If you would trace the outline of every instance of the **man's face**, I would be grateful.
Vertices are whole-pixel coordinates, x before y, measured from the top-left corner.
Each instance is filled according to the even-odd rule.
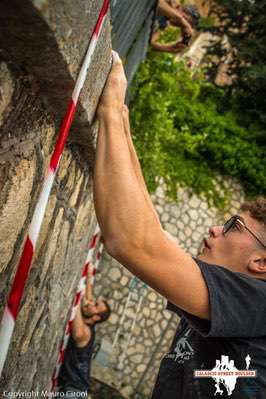
[[[100,316],[99,316],[102,312],[106,311],[106,306],[102,299],[100,298],[99,298],[97,299],[91,303],[85,304],[82,305],[82,313],[86,318],[90,318],[94,316],[97,316],[97,320]]]
[[[208,263],[223,266],[233,271],[245,273],[247,270],[247,265],[251,254],[259,248],[260,249],[259,245],[254,238],[244,227],[240,229],[236,227],[224,234],[223,233],[223,226],[214,226],[209,229],[209,236],[203,240],[202,250],[198,258],[199,259]],[[243,219],[247,227],[263,241],[263,233],[261,224],[250,216],[249,213],[244,212],[239,214]]]

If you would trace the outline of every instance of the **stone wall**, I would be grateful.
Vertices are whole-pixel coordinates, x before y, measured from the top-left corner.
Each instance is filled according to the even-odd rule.
[[[0,5],[0,211],[1,222],[0,243],[0,294],[1,298],[0,313],[1,319],[5,301],[13,280],[19,258],[63,116],[102,4],[98,1],[70,0],[1,0]],[[68,142],[62,158],[54,186],[51,194],[21,306],[3,375],[0,381],[1,391],[38,391],[50,388],[50,380],[73,297],[87,253],[87,245],[96,224],[93,206],[91,177],[94,163],[96,130],[94,116],[98,101],[110,68],[111,50],[111,36],[110,21],[108,17],[102,31],[80,99]],[[116,37],[115,46],[125,59],[127,77],[131,80],[138,65],[145,57],[155,9],[156,1],[118,3],[111,0],[112,20],[112,34]]]
[[[72,1],[3,1],[0,5],[0,88],[0,214],[1,218],[0,249],[1,253],[0,266],[1,318],[5,300],[11,286],[19,257],[58,132],[60,123],[72,91],[76,77],[102,2],[75,1],[75,8]],[[94,157],[95,128],[92,123],[97,103],[110,67],[111,42],[109,21],[107,20],[94,56],[87,81],[81,97],[70,139],[64,152],[49,202],[22,303],[0,385],[2,390],[13,391],[24,391],[49,389],[51,377],[72,299],[78,283],[86,255],[88,243],[96,223],[93,208],[91,179]]]
[[[179,321],[178,317],[165,310],[166,300],[153,290],[148,288],[145,294],[140,312],[137,312],[137,299],[132,305],[131,309],[132,317],[124,328],[114,349],[105,368],[95,360],[93,364],[93,376],[120,389],[126,398],[148,398],[152,390],[162,357],[166,354],[169,348]],[[227,180],[226,185],[232,196],[230,203],[225,211],[221,212],[214,207],[210,207],[206,201],[192,194],[190,189],[179,189],[177,193],[177,202],[169,201],[166,196],[163,183],[159,186],[152,198],[164,229],[173,236],[181,247],[193,256],[198,254],[202,238],[208,235],[208,228],[217,223],[221,223],[230,215],[236,212],[244,199],[244,193],[239,184],[232,180]],[[113,313],[109,321],[98,329],[98,338],[113,343],[116,332],[119,327],[119,321],[123,314],[130,289],[131,274],[113,259],[105,253],[97,274],[95,289],[96,294],[103,294],[109,298],[113,309]],[[130,320],[134,319],[134,314],[138,314],[130,345],[125,349],[128,334],[132,325]],[[122,368],[118,367],[122,359]]]
[[[4,379],[9,382],[3,385],[5,389],[12,390],[47,387],[55,359],[59,341],[62,335],[62,321],[66,319],[74,291],[79,280],[88,241],[94,223],[89,164],[81,159],[76,149],[70,145],[64,153],[57,178],[49,202],[21,309],[5,368]],[[1,63],[1,79],[5,79],[5,84],[9,83],[14,89],[11,102],[5,108],[5,112],[9,106],[11,111],[6,113],[2,124],[1,183],[1,262],[0,267],[1,314],[3,303],[12,281],[19,256],[43,179],[56,131],[53,120],[45,111],[44,104],[38,100],[38,95],[29,83],[20,76],[16,79],[6,63]]]

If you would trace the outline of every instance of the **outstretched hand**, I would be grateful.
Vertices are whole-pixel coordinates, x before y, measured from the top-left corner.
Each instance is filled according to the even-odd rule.
[[[169,45],[169,50],[167,51],[171,52],[176,53],[182,52],[185,48],[186,50],[186,46],[183,42],[179,41],[180,42],[177,42],[171,45]]]
[[[106,82],[99,104],[98,103],[97,115],[100,119],[106,113],[118,111],[121,114],[124,105],[127,86],[127,82],[122,62],[117,52],[112,51],[112,56],[113,60],[112,67]]]
[[[185,23],[182,29],[181,28],[183,36],[185,35],[185,36],[190,38],[192,37],[194,32],[192,27],[186,20],[186,25]]]

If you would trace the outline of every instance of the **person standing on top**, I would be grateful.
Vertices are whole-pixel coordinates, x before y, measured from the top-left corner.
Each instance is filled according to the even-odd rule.
[[[191,5],[183,6],[175,4],[175,1],[160,0],[158,4],[157,13],[154,32],[151,39],[151,44],[154,49],[160,51],[166,52],[177,53],[183,50],[188,46],[191,39],[194,31],[198,26],[200,15],[196,7]],[[169,25],[180,27],[181,31],[181,39],[174,43],[170,43],[164,44],[158,42],[163,32]]]

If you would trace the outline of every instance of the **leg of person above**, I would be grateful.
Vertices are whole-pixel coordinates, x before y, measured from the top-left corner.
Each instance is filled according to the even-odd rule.
[[[185,32],[191,36],[192,36],[193,32],[193,28],[189,22],[186,18],[182,10],[182,7],[174,7],[165,0],[159,0],[158,5],[158,13],[165,16],[177,26],[181,27]]]

